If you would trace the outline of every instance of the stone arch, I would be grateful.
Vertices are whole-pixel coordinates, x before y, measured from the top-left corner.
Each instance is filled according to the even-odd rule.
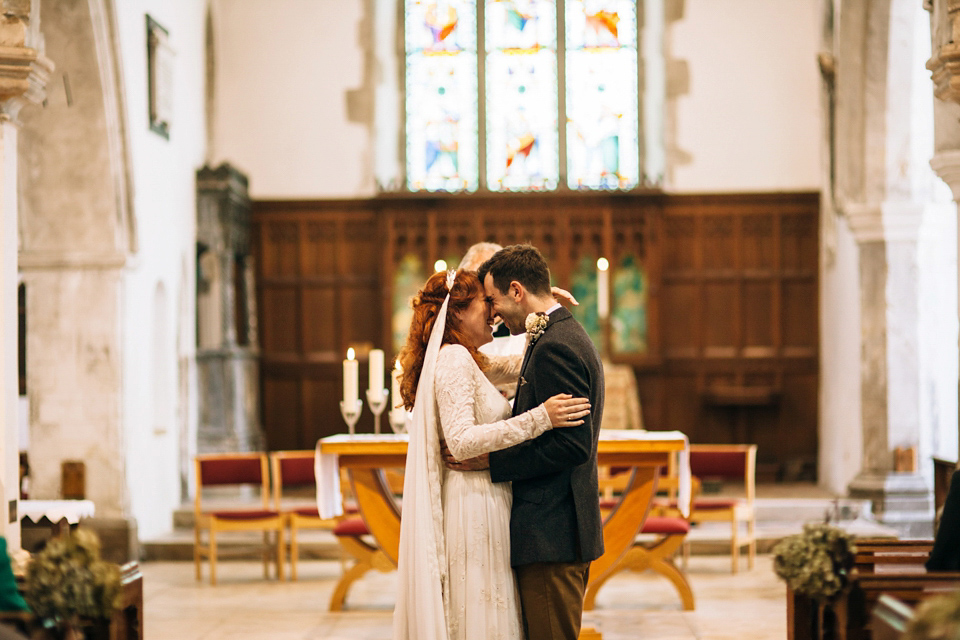
[[[36,0],[41,6],[45,50],[56,66],[43,108],[24,110],[21,119],[19,188],[21,211],[18,262],[25,282],[31,291],[27,310],[33,319],[26,352],[33,385],[29,392],[33,410],[30,423],[34,493],[38,497],[54,497],[59,493],[60,462],[82,451],[87,463],[87,497],[97,502],[99,516],[121,516],[129,508],[123,451],[121,328],[124,270],[130,255],[137,250],[124,96],[114,4],[111,0]],[[76,371],[75,375],[63,376],[61,370]]]

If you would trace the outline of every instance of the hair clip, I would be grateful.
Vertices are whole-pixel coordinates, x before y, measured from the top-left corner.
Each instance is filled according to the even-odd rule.
[[[451,290],[454,284],[456,276],[456,271],[451,269],[447,271],[446,283],[448,291]]]

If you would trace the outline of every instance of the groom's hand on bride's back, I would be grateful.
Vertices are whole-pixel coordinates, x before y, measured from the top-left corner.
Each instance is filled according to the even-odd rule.
[[[485,454],[472,458],[463,461],[459,461],[453,457],[442,437],[440,440],[441,453],[445,466],[450,469],[456,471],[479,471],[489,469],[489,455]]]

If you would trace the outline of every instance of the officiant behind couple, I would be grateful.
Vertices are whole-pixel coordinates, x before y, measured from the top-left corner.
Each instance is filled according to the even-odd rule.
[[[589,564],[604,551],[598,502],[596,455],[603,401],[603,379],[600,358],[583,329],[551,296],[549,270],[539,251],[530,245],[513,245],[498,252],[475,272],[463,271],[434,274],[413,300],[414,316],[401,358],[404,374],[400,390],[405,406],[411,410],[399,549],[398,594],[394,617],[394,640],[575,639],[579,633],[583,598]],[[514,335],[529,329],[528,348],[522,357],[485,357],[477,349],[491,340],[493,317],[499,316]],[[513,409],[493,385],[511,379],[519,383]],[[453,458],[465,462],[444,466],[440,440],[445,439]]]

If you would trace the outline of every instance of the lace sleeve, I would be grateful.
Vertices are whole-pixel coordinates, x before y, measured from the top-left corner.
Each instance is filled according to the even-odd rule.
[[[538,436],[551,428],[550,419],[545,407],[541,405],[518,416],[488,424],[477,424],[475,410],[482,374],[467,350],[460,345],[448,345],[441,350],[436,363],[435,391],[442,432],[451,454],[459,460],[464,460],[486,453],[506,448]]]
[[[487,356],[489,367],[484,373],[491,383],[496,386],[507,384],[516,383],[520,373],[524,355],[519,353],[519,355]]]

